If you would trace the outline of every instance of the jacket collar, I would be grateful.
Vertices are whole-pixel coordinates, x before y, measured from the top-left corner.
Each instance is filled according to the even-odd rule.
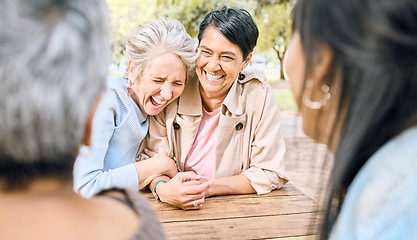
[[[181,114],[193,116],[201,116],[202,114],[202,102],[201,97],[199,91],[199,82],[198,78],[196,74],[192,75],[194,76],[190,76],[189,82],[187,84],[183,92],[178,101],[179,101],[178,106],[178,114]]]
[[[241,73],[245,75],[245,78],[241,80],[237,79],[232,85],[225,99],[222,104],[222,113],[224,108],[233,114],[238,115],[242,115],[244,111],[244,105],[240,98],[243,92],[243,84],[251,80],[257,80],[262,83],[266,82],[266,78],[263,72],[257,71],[245,71]],[[183,93],[179,99],[178,114],[182,114],[194,116],[202,116],[202,102],[201,97],[199,91],[199,81],[197,75],[190,77],[189,81],[186,86]]]

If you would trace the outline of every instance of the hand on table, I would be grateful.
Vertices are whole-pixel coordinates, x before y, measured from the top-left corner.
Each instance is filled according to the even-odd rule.
[[[211,183],[211,181],[203,180],[201,176],[193,172],[180,172],[174,176],[171,180],[166,183],[162,183],[157,185],[157,192],[162,202],[169,203],[180,208],[184,210],[192,210],[201,209],[204,202],[205,194]]]

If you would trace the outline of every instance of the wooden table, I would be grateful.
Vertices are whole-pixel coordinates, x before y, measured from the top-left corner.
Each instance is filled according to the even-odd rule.
[[[281,189],[273,191],[271,193],[259,196],[255,194],[222,196],[207,198],[201,210],[187,211],[182,210],[165,203],[157,202],[149,191],[144,193],[158,213],[168,239],[269,239],[273,238],[278,239],[316,239],[318,231],[318,218],[317,207],[315,202],[310,198],[292,185],[288,183]]]

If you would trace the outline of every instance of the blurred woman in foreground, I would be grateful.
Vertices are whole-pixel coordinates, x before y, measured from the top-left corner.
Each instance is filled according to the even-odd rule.
[[[293,35],[286,62],[286,70],[303,119],[303,127],[306,134],[319,141],[328,145],[335,153],[335,164],[331,179],[331,189],[321,235],[321,239],[417,239],[415,228],[417,221],[417,174],[417,150],[415,146],[417,139],[417,3],[413,0],[359,0],[345,1],[323,0],[300,0],[296,3]]]
[[[91,121],[101,94],[105,89],[105,80],[109,63],[109,40],[106,26],[108,22],[107,9],[101,0],[14,0],[12,1],[0,1],[0,43],[1,47],[0,54],[0,210],[0,239],[164,239],[161,226],[155,213],[137,191],[109,191],[91,199],[82,198],[72,190],[72,175],[73,165],[81,145],[90,145]]]

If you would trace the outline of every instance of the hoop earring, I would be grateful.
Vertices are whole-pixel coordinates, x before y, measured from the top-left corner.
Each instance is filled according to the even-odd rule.
[[[302,100],[303,104],[309,108],[315,110],[316,110],[320,109],[326,105],[328,100],[330,99],[331,95],[329,92],[329,87],[327,84],[323,84],[321,88],[322,92],[323,92],[322,99],[319,101],[312,101],[309,99],[304,95],[303,94]],[[308,87],[310,87],[313,85],[313,81],[312,80],[308,80],[306,83],[307,88]]]

